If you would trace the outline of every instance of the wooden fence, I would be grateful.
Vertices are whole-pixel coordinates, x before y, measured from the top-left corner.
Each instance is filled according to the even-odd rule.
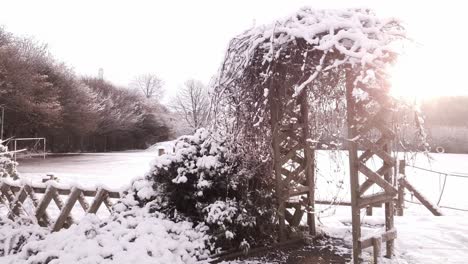
[[[111,198],[119,199],[121,196],[119,192],[111,191],[102,188],[98,188],[94,190],[86,189],[86,190],[75,187],[70,188],[66,188],[49,184],[25,184],[17,185],[4,181],[0,181],[0,203],[4,204],[8,210],[7,217],[12,220],[21,216],[27,215],[23,204],[29,196],[34,208],[34,217],[38,224],[44,227],[50,227],[52,231],[57,231],[65,227],[69,227],[74,221],[71,212],[76,202],[78,201],[85,213],[95,214],[103,203],[111,213],[112,211],[112,203]],[[58,217],[53,221],[47,212],[47,209],[51,204],[52,199],[60,211]],[[95,197],[90,205],[84,197]],[[69,196],[64,203],[60,195]],[[36,194],[43,194],[41,198]]]

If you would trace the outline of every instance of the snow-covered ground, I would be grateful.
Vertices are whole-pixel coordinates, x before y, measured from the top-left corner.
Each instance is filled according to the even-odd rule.
[[[19,160],[18,170],[22,178],[26,178],[35,181],[41,181],[41,178],[51,173],[58,177],[61,183],[76,183],[83,186],[91,186],[102,185],[114,189],[124,188],[130,184],[131,179],[142,176],[149,171],[151,162],[157,157],[157,153],[150,151],[126,151],[124,152],[98,153],[70,154],[49,156],[45,159],[39,158],[34,158]]]
[[[395,222],[398,232],[398,238],[396,244],[396,257],[389,263],[466,263],[468,259],[468,212],[442,208],[446,216],[438,217],[433,216],[427,209],[419,205],[406,202],[405,217],[396,217]],[[37,182],[47,173],[54,173],[64,183],[71,183],[75,182],[85,186],[100,185],[108,186],[112,188],[123,188],[130,182],[132,178],[144,175],[149,169],[151,162],[158,154],[149,150],[139,152],[125,152],[94,154],[68,155],[57,157],[49,157],[45,160],[35,159],[21,161],[19,168],[21,175]],[[448,177],[444,185],[444,175],[407,167],[407,178],[415,186],[430,200],[436,204],[440,198],[440,205],[468,210],[468,197],[464,194],[468,186],[468,178],[458,177]],[[345,201],[349,200],[349,186],[347,156],[345,152],[333,153],[326,151],[318,151],[317,156],[318,167],[317,176],[317,199],[322,200],[335,199]],[[317,207],[320,227],[323,231],[333,236],[342,238],[350,244],[351,238],[350,219],[350,207],[321,205]],[[432,161],[422,154],[411,160],[410,164],[437,171],[464,174],[468,174],[468,155],[456,154],[431,154]],[[378,208],[374,210],[374,216],[366,216],[362,213],[362,220],[365,224],[363,230],[364,236],[377,232],[383,227],[383,210]],[[412,197],[408,194],[406,199],[411,201]],[[370,254],[365,254],[365,258],[369,258]],[[441,189],[445,189],[442,196]]]

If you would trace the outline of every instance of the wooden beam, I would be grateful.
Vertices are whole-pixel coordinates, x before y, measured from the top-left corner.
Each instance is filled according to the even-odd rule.
[[[359,242],[361,246],[362,249],[364,249],[372,246],[373,245],[372,240],[374,237],[381,237],[382,243],[384,243],[393,240],[397,238],[397,233],[396,229],[392,229],[387,231],[386,231],[379,235],[370,237],[368,238],[360,239]]]
[[[391,164],[393,167],[395,164],[395,159],[388,154],[388,153],[383,150],[377,145],[365,138],[361,138],[359,141],[360,145],[361,144],[373,153],[377,155],[379,157],[386,163]]]
[[[22,211],[23,202],[24,202],[27,196],[24,185],[17,193],[15,197],[11,203],[11,207],[10,205],[11,210],[8,214],[7,216],[8,218],[13,220],[15,216],[19,216],[21,211]]]
[[[401,182],[405,188],[409,190],[432,214],[436,216],[442,216],[443,214],[439,208],[435,205],[433,204],[425,197],[418,191],[417,191],[415,187],[410,184],[406,179],[402,178],[401,181]]]
[[[40,222],[42,217],[46,214],[46,210],[49,204],[53,198],[53,193],[56,191],[54,186],[49,185],[46,190],[44,195],[37,205],[35,215],[38,222]]]
[[[81,206],[85,212],[88,212],[90,206],[88,202],[86,200],[84,194],[83,196],[83,192],[81,192],[78,198],[78,200]]]
[[[97,192],[96,196],[93,201],[89,208],[88,213],[90,213],[95,214],[98,210],[100,206],[104,200],[107,194],[107,191],[103,189],[99,189]]]
[[[389,194],[385,192],[381,192],[379,193],[368,195],[362,196],[359,198],[358,205],[359,208],[364,208],[368,206],[370,206],[374,204],[384,203],[390,201],[394,198],[395,195]]]
[[[358,147],[356,142],[352,141],[348,141],[350,181],[351,207],[352,215],[352,224],[353,258],[354,264],[360,264],[361,247],[359,241],[361,234],[360,209],[358,202],[359,202],[359,172]],[[352,69],[346,69],[346,76],[345,84],[346,88],[347,126],[348,138],[354,138],[360,135],[357,130],[356,113],[355,104],[355,100],[353,95],[355,75]]]
[[[25,188],[25,190],[30,198],[35,208],[37,209],[40,203],[40,201],[38,197],[36,195],[33,190],[30,186],[26,185]],[[49,217],[47,213],[45,211],[41,219],[37,219],[37,216],[36,219],[37,222],[40,226],[45,227],[49,225]]]
[[[71,211],[79,196],[81,192],[81,190],[75,187],[71,188],[71,193],[68,198],[57,219],[53,226],[52,231],[55,232],[60,230],[69,216]]]
[[[362,173],[366,176],[373,182],[379,186],[383,189],[388,193],[393,195],[397,194],[397,189],[389,183],[383,178],[379,175],[371,170],[365,165],[361,163],[358,169]]]

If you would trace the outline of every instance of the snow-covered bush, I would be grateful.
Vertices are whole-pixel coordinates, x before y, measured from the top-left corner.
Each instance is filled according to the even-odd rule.
[[[193,223],[185,221],[173,222],[162,214],[157,212],[149,213],[147,208],[134,207],[130,210],[116,214],[106,220],[99,220],[94,214],[89,214],[77,224],[57,232],[51,233],[48,229],[33,225],[20,224],[7,220],[0,221],[0,250],[1,263],[195,263],[200,260],[207,259],[209,252],[206,247],[209,238],[206,233],[207,227],[202,224],[193,227]]]
[[[3,145],[3,141],[0,141],[0,178],[5,178],[10,177],[14,179],[18,179],[18,174],[16,170],[17,163],[12,160],[12,154],[9,152],[7,147]]]
[[[134,195],[126,198],[123,202],[130,205],[138,203],[142,205],[151,201],[153,209],[166,214],[175,220],[188,219],[196,223],[204,222],[210,228],[209,233],[215,243],[215,247],[226,248],[238,247],[244,240],[252,244],[258,244],[271,237],[271,233],[266,230],[272,227],[273,217],[272,196],[266,183],[260,182],[254,175],[263,169],[261,163],[251,166],[257,161],[245,161],[230,148],[225,139],[205,129],[198,129],[194,135],[180,137],[175,143],[175,151],[157,158],[150,173],[143,179],[138,180],[133,183]]]

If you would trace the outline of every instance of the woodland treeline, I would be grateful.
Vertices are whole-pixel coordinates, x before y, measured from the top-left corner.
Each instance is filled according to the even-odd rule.
[[[0,27],[0,104],[5,110],[4,138],[13,137],[47,137],[47,150],[55,152],[82,151],[110,151],[140,148],[144,148],[159,141],[167,140],[171,134],[171,130],[164,117],[167,110],[156,101],[147,98],[136,90],[116,86],[99,78],[77,76],[72,70],[62,63],[54,59],[48,50],[47,46],[29,38],[20,38],[11,34]]]

